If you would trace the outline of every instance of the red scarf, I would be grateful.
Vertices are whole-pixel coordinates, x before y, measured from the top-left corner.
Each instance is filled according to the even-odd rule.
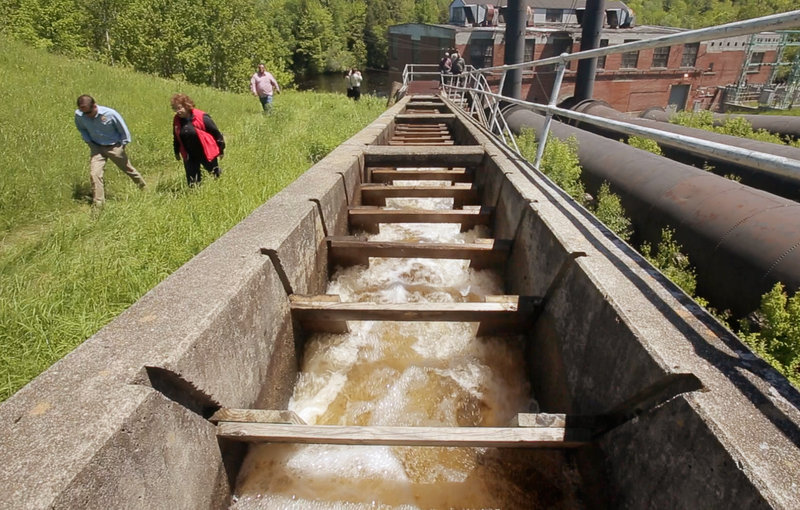
[[[195,129],[200,142],[203,148],[206,159],[210,162],[221,153],[214,137],[205,130],[204,118],[205,112],[195,108],[192,113],[193,117],[191,121]],[[188,159],[188,154],[183,145],[180,135],[180,117],[175,115],[173,121],[174,132],[179,144],[179,151],[184,160]]]

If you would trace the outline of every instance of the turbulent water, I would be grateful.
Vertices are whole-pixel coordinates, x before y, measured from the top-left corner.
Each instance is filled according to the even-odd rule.
[[[520,339],[475,337],[475,323],[349,322],[351,334],[316,334],[307,343],[301,370],[289,408],[310,424],[424,426],[507,426],[516,413],[536,410],[524,370]],[[519,451],[473,448],[357,446],[264,444],[251,447],[240,474],[232,508],[362,509],[367,508],[531,508],[530,470],[520,473]],[[326,292],[340,295],[343,301],[362,301],[382,303],[474,301],[485,295],[502,293],[501,279],[493,271],[472,271],[466,261],[418,259],[372,259],[370,267],[358,266],[336,272]],[[459,232],[459,225],[381,225],[381,233],[370,238],[375,241],[400,240],[423,242],[466,242],[489,235],[486,231]],[[388,202],[393,207],[451,208],[452,199],[421,200],[399,199]],[[553,457],[545,453],[540,464],[551,462]]]

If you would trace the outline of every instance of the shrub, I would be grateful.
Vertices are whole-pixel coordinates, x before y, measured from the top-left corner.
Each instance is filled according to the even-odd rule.
[[[663,152],[657,142],[651,139],[642,137],[634,136],[630,136],[627,141],[627,144],[633,147],[644,150],[663,157]]]
[[[753,324],[746,320],[740,321],[740,329],[739,336],[757,353],[788,378],[796,385],[800,387],[800,291],[789,297],[780,281],[767,293],[762,297],[759,309],[754,315],[760,331],[750,332]]]
[[[546,144],[541,163],[540,170],[574,199],[583,204],[585,191],[581,178],[581,168],[577,153],[577,140],[573,137],[563,141],[555,137],[551,136]],[[524,128],[517,139],[521,154],[530,161],[534,161],[538,145],[535,138],[535,133],[532,129]]]
[[[596,209],[594,211],[595,216],[599,219],[622,239],[629,240],[632,234],[631,220],[626,216],[619,197],[611,192],[609,184],[605,181],[598,192]]]
[[[646,258],[667,277],[689,295],[694,296],[696,288],[696,274],[687,256],[681,252],[682,246],[673,239],[675,231],[668,227],[661,230],[661,239],[654,254],[650,243],[644,242],[639,252]]]

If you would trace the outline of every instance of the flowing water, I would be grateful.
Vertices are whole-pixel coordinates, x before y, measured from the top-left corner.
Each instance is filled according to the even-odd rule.
[[[308,339],[299,377],[289,407],[309,424],[423,426],[507,426],[516,413],[536,411],[525,372],[520,338],[476,338],[474,323],[350,322],[351,334],[319,334]],[[503,450],[487,448],[462,448],[264,444],[251,447],[241,471],[233,503],[234,509],[269,508],[338,509],[385,508],[532,508],[537,502],[549,508],[572,508],[578,506],[558,488],[545,498],[530,483],[532,478],[551,488],[575,474],[561,463],[560,453],[526,450]],[[476,301],[483,295],[502,294],[502,281],[496,272],[471,270],[467,261],[419,259],[372,259],[369,267],[357,266],[336,272],[326,292],[340,295],[343,301],[362,301],[379,303]],[[401,240],[421,242],[467,242],[489,235],[481,228],[462,234],[458,225],[384,224],[374,241]],[[452,208],[452,199],[389,199],[388,207]]]

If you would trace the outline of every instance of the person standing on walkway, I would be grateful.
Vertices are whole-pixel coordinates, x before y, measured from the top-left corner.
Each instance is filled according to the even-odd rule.
[[[174,94],[171,99],[171,105],[175,115],[173,119],[173,131],[174,153],[177,160],[183,159],[187,182],[190,187],[201,182],[201,166],[217,178],[222,174],[218,161],[223,157],[225,142],[222,134],[208,114],[196,108],[191,98],[184,94]]]
[[[252,93],[258,97],[265,112],[271,111],[274,92],[280,93],[280,87],[272,74],[267,71],[264,64],[259,64],[257,72],[253,74],[250,80],[250,88]]]
[[[363,80],[363,78],[360,72],[357,68],[352,68],[349,77],[349,82],[353,99],[357,102],[360,98],[361,92],[360,88]]]
[[[451,55],[451,74],[456,75],[460,75],[464,71],[465,63],[464,58],[460,56],[458,52],[453,52]]]
[[[144,188],[146,184],[143,178],[130,162],[124,147],[131,142],[131,135],[121,115],[113,109],[96,104],[94,98],[88,95],[80,95],[77,100],[74,122],[82,138],[90,148],[90,178],[93,195],[93,205],[101,206],[105,203],[104,180],[104,169],[107,159],[110,159],[135,182],[140,189]]]

